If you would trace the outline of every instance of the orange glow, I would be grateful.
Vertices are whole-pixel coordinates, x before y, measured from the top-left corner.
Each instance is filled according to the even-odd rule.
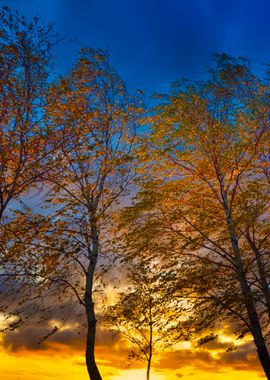
[[[193,380],[218,380],[246,378],[244,380],[260,380],[263,376],[249,335],[240,341],[236,341],[229,330],[220,330],[218,340],[205,345],[195,350],[190,342],[179,342],[173,349],[155,355],[151,373],[151,380],[175,380],[183,378]],[[5,380],[58,380],[64,378],[71,380],[89,380],[84,360],[83,350],[84,339],[81,335],[80,342],[68,344],[64,342],[48,339],[45,346],[30,349],[25,347],[14,349],[4,342],[5,336],[3,332],[0,342],[0,366],[5,376]],[[138,380],[145,379],[146,373],[143,363],[136,363],[135,367],[127,368],[127,358],[128,350],[123,340],[109,340],[105,330],[100,330],[99,334],[103,334],[96,348],[96,356],[103,380]],[[58,323],[59,332],[76,331],[77,323],[63,325],[57,321],[51,321],[48,326],[52,327]],[[238,345],[238,350],[226,354],[226,348],[234,344]],[[1,327],[4,328],[6,324],[4,317],[0,314]],[[12,338],[16,340],[16,332]]]
[[[83,364],[83,357],[76,356],[66,359],[53,356],[51,357],[38,355],[34,354],[30,356],[16,356],[1,352],[1,358],[0,360],[1,370],[5,375],[5,380],[21,380],[25,379],[30,380],[57,380],[67,378],[70,380],[88,380],[87,372]],[[240,378],[247,380],[258,380],[263,378],[260,375],[253,372],[241,371],[221,371],[219,374],[217,368],[217,373],[195,370],[190,366],[176,371],[172,371],[168,370],[163,373],[152,372],[151,380],[176,380],[181,378],[193,380],[209,380],[209,376],[213,380],[237,380]],[[145,378],[145,371],[141,369],[121,370],[123,371],[116,370],[111,367],[103,367],[101,370],[105,380],[139,380]]]
[[[59,351],[60,346],[55,344],[55,350],[37,352],[24,350],[13,353],[6,351],[2,346],[0,350],[0,362],[1,370],[5,375],[5,380],[58,380],[64,378],[71,380],[88,380],[87,372],[84,363],[84,357],[76,353],[72,354],[66,354],[64,345]],[[257,371],[257,369],[245,370],[241,369],[239,364],[239,370],[231,368],[229,363],[221,364],[215,368],[207,368],[207,363],[200,364],[201,368],[192,363],[193,358],[188,354],[184,365],[179,363],[179,368],[177,368],[175,360],[171,359],[171,369],[169,368],[170,360],[166,362],[166,368],[158,368],[161,362],[156,362],[151,375],[151,380],[176,380],[182,378],[192,380],[209,380],[209,376],[213,380],[237,380],[240,378],[247,380],[258,380],[262,378],[262,374]],[[120,368],[114,368],[110,359],[110,353],[108,352],[105,359],[98,361],[101,371],[104,380],[141,380],[145,379],[145,369],[141,368],[132,369]],[[184,352],[188,353],[189,344],[183,344]],[[123,353],[123,368],[126,364],[126,353]],[[173,352],[169,352],[172,358],[176,356]],[[213,350],[214,354],[213,357],[219,354]]]

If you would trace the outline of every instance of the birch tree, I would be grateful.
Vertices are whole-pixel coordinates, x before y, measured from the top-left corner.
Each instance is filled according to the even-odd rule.
[[[52,216],[55,228],[55,235],[50,237],[62,243],[61,249],[63,266],[67,268],[66,272],[62,269],[55,278],[64,286],[69,286],[78,301],[85,309],[87,323],[86,352],[86,362],[90,380],[100,380],[101,376],[95,358],[96,314],[94,308],[93,294],[95,286],[95,275],[100,255],[110,254],[110,251],[104,252],[104,243],[113,233],[113,220],[110,216],[112,211],[120,207],[121,200],[128,192],[136,173],[136,163],[132,154],[136,141],[136,131],[137,119],[141,112],[142,106],[140,99],[129,96],[122,80],[108,62],[108,57],[101,51],[90,49],[83,49],[78,61],[67,76],[60,79],[58,83],[51,87],[50,96],[55,99],[54,104],[50,109],[50,120],[57,130],[61,130],[61,139],[68,142],[62,146],[60,156],[61,164],[56,172],[58,177],[48,178],[53,187],[49,204],[55,212]]]
[[[120,284],[123,290],[118,294],[117,303],[109,307],[104,317],[106,324],[112,331],[119,332],[127,343],[129,347],[129,359],[137,361],[142,361],[146,363],[146,379],[149,380],[154,357],[161,353],[161,349],[167,349],[173,344],[176,327],[179,327],[179,316],[183,311],[171,295],[168,283],[175,274],[171,271],[162,271],[160,264],[156,259],[149,258],[135,257],[127,259],[124,255],[124,263],[123,272],[127,271],[126,284]]]
[[[204,328],[212,328],[221,317],[238,324],[237,335],[242,336],[250,331],[263,369],[269,380],[270,374],[270,361],[267,343],[269,320],[269,191],[267,178],[261,159],[261,153],[269,143],[269,103],[267,94],[268,88],[264,82],[252,74],[247,61],[222,55],[216,57],[216,66],[210,71],[209,81],[197,83],[188,82],[174,85],[171,93],[160,97],[160,102],[152,119],[152,131],[141,152],[145,165],[145,177],[142,191],[137,195],[136,204],[127,211],[126,215],[129,228],[129,249],[134,250],[139,254],[141,248],[167,259],[171,257],[172,263],[179,272],[179,280],[176,286],[176,297],[189,299],[193,308],[192,332],[198,333]]]
[[[56,43],[57,37],[53,30],[52,25],[46,25],[38,16],[28,20],[22,16],[15,10],[10,10],[7,6],[0,9],[0,278],[4,289],[1,306],[2,311],[6,311],[5,295],[20,298],[19,303],[26,299],[24,290],[24,286],[33,274],[30,265],[34,256],[26,258],[24,242],[28,239],[24,233],[25,218],[15,212],[24,207],[23,201],[35,187],[43,182],[43,175],[48,176],[50,171],[55,164],[53,156],[60,141],[55,139],[56,133],[46,124],[46,111],[48,104],[47,92],[52,70],[52,61],[51,48]]]
[[[0,216],[1,220],[11,200],[16,199],[25,192],[40,179],[42,174],[48,171],[49,156],[53,149],[52,142],[49,138],[50,130],[45,124],[45,97],[48,84],[48,77],[51,71],[51,46],[55,40],[51,25],[44,26],[37,16],[27,23],[24,17],[19,15],[17,11],[12,11],[4,6],[0,13],[0,136],[0,174],[1,178],[0,189]]]

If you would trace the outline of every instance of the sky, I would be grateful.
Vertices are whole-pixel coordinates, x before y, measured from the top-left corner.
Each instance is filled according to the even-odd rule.
[[[243,56],[251,59],[256,69],[262,70],[261,64],[270,62],[270,35],[269,18],[270,4],[268,0],[127,0],[0,0],[1,5],[7,4],[10,8],[16,8],[28,17],[39,13],[44,20],[55,22],[56,29],[61,35],[74,42],[61,43],[56,52],[59,72],[63,71],[73,62],[80,47],[85,46],[105,49],[110,54],[110,61],[124,79],[131,90],[139,88],[145,91],[148,97],[156,91],[162,91],[167,88],[172,81],[184,77],[190,79],[198,79],[202,77],[205,71],[205,67],[210,64],[213,52],[224,52],[237,56]]]
[[[264,64],[270,62],[270,27],[269,18],[270,4],[269,0],[104,0],[0,0],[0,5],[7,5],[18,10],[27,17],[39,14],[46,22],[54,22],[56,31],[67,39],[56,48],[57,71],[61,74],[76,60],[76,55],[80,47],[87,46],[104,49],[110,54],[110,61],[125,81],[131,92],[138,88],[144,90],[148,98],[155,92],[167,90],[171,82],[179,78],[199,79],[203,77],[206,66],[210,64],[213,52],[225,52],[231,55],[249,57],[256,71],[261,72]],[[41,331],[30,325],[25,330],[6,333],[0,337],[0,370],[7,380],[54,380],[64,378],[86,380],[87,376],[83,359],[84,337],[74,332],[76,321],[70,320],[70,325],[62,326],[60,321],[49,321],[60,326],[59,332],[50,338],[42,345],[36,344],[41,333],[46,334],[53,326],[48,324]],[[243,341],[236,352],[226,352],[226,348],[232,343],[231,330],[227,329],[220,339],[205,347],[196,350],[184,345],[159,356],[154,367],[153,380],[174,380],[182,378],[190,380],[207,380],[210,375],[213,380],[237,379],[257,380],[263,377],[252,344],[249,340]],[[97,357],[105,380],[138,380],[144,377],[144,370],[138,366],[128,370],[126,366],[127,348],[124,342],[105,332],[100,330],[97,345]]]
[[[23,328],[0,335],[0,365],[1,373],[5,373],[5,380],[56,380],[64,378],[71,380],[88,380],[83,355],[85,343],[85,338],[79,325],[80,321],[74,312],[65,324],[61,323],[59,315],[48,321],[38,328],[34,322],[30,322]],[[248,336],[241,341],[234,341],[238,346],[236,351],[226,352],[234,340],[232,329],[229,325],[224,325],[219,331],[219,337],[203,346],[196,348],[189,342],[181,342],[172,349],[161,351],[155,347],[154,351],[153,362],[152,380],[175,380],[182,378],[189,380],[208,380],[210,375],[212,380],[237,380],[241,378],[248,380],[260,380],[263,376],[252,341]],[[140,380],[145,378],[145,369],[142,363],[131,363],[130,367],[127,360],[129,347],[126,342],[120,336],[110,332],[99,324],[97,332],[96,349],[97,362],[104,380]],[[49,333],[56,324],[58,328],[58,332],[40,344],[40,337],[44,336]]]

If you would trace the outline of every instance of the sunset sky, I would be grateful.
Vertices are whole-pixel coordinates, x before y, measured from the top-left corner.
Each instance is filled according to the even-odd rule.
[[[76,332],[77,322],[70,320],[64,327],[60,321],[54,320],[39,329],[35,326],[29,326],[22,331],[10,332],[2,336],[1,358],[0,360],[1,370],[7,380],[15,380],[26,379],[55,380],[67,377],[71,380],[81,379],[88,380],[85,366],[83,353],[84,349],[84,337]],[[152,375],[152,380],[175,380],[182,378],[193,380],[205,380],[210,379],[219,380],[244,378],[248,380],[256,380],[264,377],[258,363],[253,345],[249,338],[245,338],[242,342],[235,342],[238,346],[237,350],[232,352],[225,352],[232,345],[233,337],[228,327],[219,333],[219,338],[200,348],[193,348],[189,342],[182,342],[172,350],[165,351],[155,356]],[[137,380],[145,378],[145,371],[140,363],[127,364],[128,351],[125,341],[103,329],[98,329],[96,353],[101,370],[105,380]],[[38,342],[40,337],[50,331],[55,324],[59,327],[59,331],[40,345]]]
[[[270,27],[269,18],[270,4],[269,0],[166,0],[0,0],[0,6],[7,5],[18,10],[27,17],[38,14],[46,21],[55,23],[55,30],[67,39],[59,44],[55,52],[58,73],[63,73],[76,60],[76,52],[83,46],[105,49],[109,54],[111,63],[123,78],[131,92],[138,88],[145,91],[148,102],[152,93],[168,89],[170,83],[178,78],[201,79],[213,53],[220,52],[250,58],[257,73],[263,68],[262,64],[270,62]],[[75,316],[70,315],[64,325],[58,320],[51,320],[42,327],[30,323],[23,330],[4,332],[0,337],[0,378],[7,380],[88,380],[84,360],[85,335],[77,333],[78,323]],[[219,338],[199,348],[195,348],[188,342],[183,342],[173,349],[157,353],[153,365],[152,380],[175,380],[183,378],[189,380],[234,380],[238,379],[253,380],[264,378],[258,362],[252,341],[247,336],[242,342],[235,342],[239,346],[236,351],[225,352],[233,343],[233,336],[230,326],[222,326]],[[97,337],[96,357],[105,380],[139,380],[145,377],[144,363],[127,365],[128,347],[121,338],[99,327]],[[49,333],[56,324],[59,328],[58,332],[39,345],[39,338]]]

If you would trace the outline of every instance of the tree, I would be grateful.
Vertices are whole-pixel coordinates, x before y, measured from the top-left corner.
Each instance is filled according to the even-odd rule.
[[[58,149],[61,142],[55,139],[57,133],[46,123],[46,113],[49,100],[47,93],[52,71],[52,63],[51,48],[56,43],[57,36],[53,33],[53,25],[45,25],[39,17],[35,17],[28,21],[15,10],[11,10],[7,7],[2,7],[0,13],[0,271],[1,285],[5,290],[9,285],[9,293],[18,294],[19,302],[26,298],[23,290],[27,281],[33,282],[33,272],[29,266],[33,260],[33,256],[27,260],[25,253],[27,236],[22,235],[25,231],[26,219],[17,213],[18,209],[24,209],[24,201],[38,184],[42,184],[44,174],[48,177],[51,170],[56,164],[52,154]],[[11,292],[11,286],[17,291]],[[6,308],[1,304],[2,310]]]
[[[105,53],[91,49],[83,49],[77,63],[67,76],[51,87],[50,96],[54,101],[49,110],[50,122],[59,133],[61,139],[67,142],[62,145],[59,159],[61,163],[55,172],[55,176],[47,178],[52,184],[51,199],[47,202],[53,212],[48,217],[54,227],[51,234],[46,235],[47,264],[56,270],[51,274],[53,280],[72,290],[77,300],[85,309],[87,322],[86,361],[88,372],[91,380],[100,380],[101,376],[96,363],[94,349],[96,330],[96,319],[93,296],[95,274],[99,256],[103,253],[102,248],[113,232],[111,213],[116,210],[122,197],[128,194],[128,189],[136,173],[136,162],[132,153],[136,140],[136,127],[138,116],[142,113],[141,99],[128,96],[124,83],[109,63]],[[58,243],[50,251],[50,243],[52,239]],[[56,257],[59,265],[53,264]]]
[[[129,357],[132,359],[145,361],[147,363],[146,374],[146,379],[150,380],[150,372],[154,354],[160,349],[172,345],[175,330],[179,325],[179,315],[181,315],[178,305],[171,296],[169,289],[167,285],[174,273],[168,271],[162,272],[160,265],[156,259],[148,258],[144,259],[140,257],[131,259],[124,258],[127,275],[127,283],[123,290],[119,293],[118,302],[108,308],[107,312],[104,318],[107,324],[112,331],[120,332],[130,345],[130,353]]]
[[[129,248],[139,253],[142,248],[168,260],[168,253],[179,274],[179,280],[175,285],[176,297],[188,299],[193,307],[191,329],[195,334],[204,328],[208,328],[223,317],[237,324],[237,335],[242,336],[248,332],[252,335],[261,364],[268,379],[270,378],[270,359],[266,343],[269,321],[269,259],[269,195],[268,184],[261,153],[269,143],[269,111],[268,86],[252,74],[245,59],[237,60],[225,55],[217,55],[215,68],[210,72],[210,78],[207,82],[176,84],[170,95],[160,96],[160,102],[152,119],[152,133],[145,143],[150,152],[145,157],[145,165],[149,174],[144,176],[143,189],[137,196],[137,203],[126,212],[129,229]],[[261,250],[253,246],[254,241]]]
[[[3,6],[0,16],[0,145],[0,174],[1,178],[0,189],[0,216],[1,220],[11,200],[16,199],[23,194],[40,179],[43,173],[49,170],[49,156],[54,148],[52,144],[52,139],[48,137],[52,131],[45,124],[45,96],[47,91],[51,57],[50,49],[54,41],[51,25],[43,26],[39,18],[35,16],[29,23],[16,11],[12,11]]]

